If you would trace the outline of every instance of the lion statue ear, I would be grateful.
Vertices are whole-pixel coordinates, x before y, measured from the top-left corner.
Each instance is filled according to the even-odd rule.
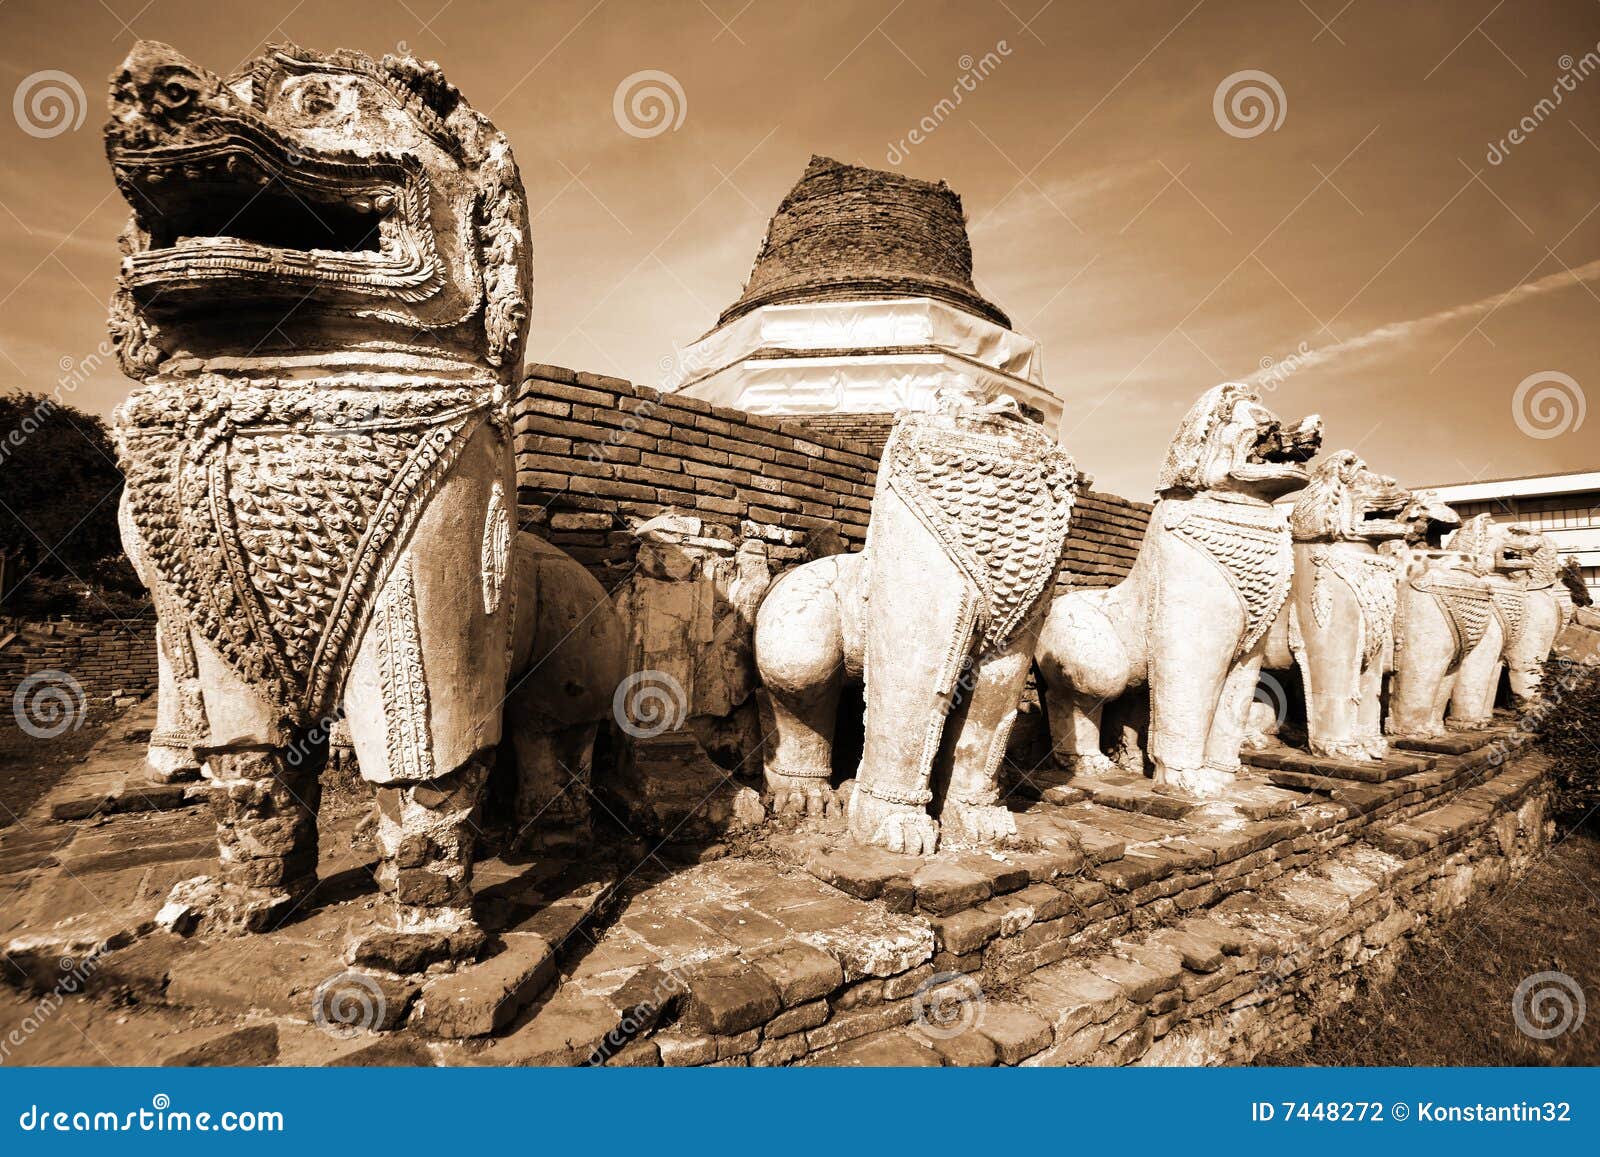
[[[484,315],[488,362],[499,369],[515,372],[520,362],[530,308],[532,279],[528,216],[525,196],[505,134],[495,134],[480,167],[480,193],[478,219],[485,296]]]

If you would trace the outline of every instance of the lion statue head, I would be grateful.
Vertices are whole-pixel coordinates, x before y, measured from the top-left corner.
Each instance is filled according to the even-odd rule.
[[[291,45],[274,45],[223,79],[161,43],[140,40],[111,79],[106,147],[118,187],[132,209],[113,307],[112,333],[126,372],[138,379],[196,358],[277,363],[335,351],[410,357],[448,374],[457,365],[491,366],[508,386],[519,371],[531,291],[526,201],[508,143],[487,118],[473,110],[431,61],[344,51],[322,54]]]
[[[1517,580],[1529,588],[1542,588],[1554,585],[1560,568],[1559,557],[1554,545],[1545,535],[1520,524],[1496,523],[1489,514],[1481,514],[1469,519],[1451,542],[1451,548],[1470,556],[1481,574],[1495,574]]]
[[[1213,490],[1231,490],[1269,501],[1304,486],[1309,479],[1302,465],[1316,455],[1321,439],[1321,418],[1311,415],[1292,428],[1286,428],[1252,389],[1243,383],[1229,382],[1211,388],[1196,401],[1179,425],[1155,487],[1160,498]]]
[[[1323,459],[1311,473],[1310,480],[1297,499],[1289,517],[1290,529],[1297,541],[1368,541],[1376,543],[1403,538],[1409,530],[1402,518],[1412,501],[1412,495],[1392,478],[1375,474],[1355,452],[1343,449]]]

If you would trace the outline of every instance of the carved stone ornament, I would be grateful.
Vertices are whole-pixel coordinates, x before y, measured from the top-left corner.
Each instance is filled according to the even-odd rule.
[[[173,896],[221,929],[252,930],[293,909],[316,878],[315,784],[320,730],[342,707],[360,772],[393,804],[382,845],[406,861],[379,869],[406,931],[459,930],[469,919],[470,815],[500,735],[507,668],[512,658],[509,395],[519,371],[531,285],[525,199],[507,141],[429,62],[275,45],[221,78],[160,43],[139,41],[111,80],[106,148],[117,185],[132,209],[109,325],[126,372],[141,383],[117,411],[114,430],[126,478],[124,538],[154,596],[167,668],[159,714],[178,723],[195,697],[204,720],[187,731],[218,793],[219,880],[181,887]],[[482,558],[482,588],[463,591],[454,560]]]

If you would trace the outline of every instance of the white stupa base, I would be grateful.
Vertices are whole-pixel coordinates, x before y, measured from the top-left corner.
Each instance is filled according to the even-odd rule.
[[[716,330],[680,351],[677,375],[666,383],[666,389],[755,413],[783,415],[878,412],[931,408],[937,390],[961,387],[990,398],[1006,393],[1041,412],[1048,429],[1059,429],[1063,401],[1044,386],[1038,342],[930,298],[862,302],[836,302],[762,307]]]

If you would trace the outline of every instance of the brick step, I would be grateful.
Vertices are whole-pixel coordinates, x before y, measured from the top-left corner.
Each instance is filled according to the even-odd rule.
[[[1436,759],[1430,756],[1406,756],[1391,754],[1385,758],[1362,761],[1316,755],[1281,745],[1276,745],[1259,750],[1247,750],[1241,754],[1246,765],[1272,770],[1294,771],[1330,778],[1372,783],[1380,783],[1427,770],[1436,765]]]

